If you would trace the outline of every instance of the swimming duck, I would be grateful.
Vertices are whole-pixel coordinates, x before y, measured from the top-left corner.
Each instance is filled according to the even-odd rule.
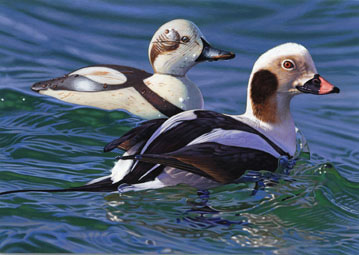
[[[98,65],[81,68],[64,76],[50,80],[38,82],[32,85],[32,90],[44,95],[51,96],[67,102],[83,105],[87,105],[109,110],[116,109],[124,109],[142,118],[149,119],[172,116],[184,110],[203,108],[203,97],[197,86],[189,80],[186,74],[190,68],[200,62],[230,59],[235,57],[234,53],[211,47],[197,26],[189,20],[177,19],[166,23],[157,30],[150,43],[148,52],[150,62],[154,71],[153,75],[142,70],[126,66],[110,65]]]
[[[112,175],[90,182],[95,187],[107,183],[110,188],[121,191],[154,188],[175,185],[182,183],[190,185],[200,189],[205,189],[223,184],[234,182],[240,178],[246,170],[264,170],[275,171],[278,166],[278,159],[282,156],[290,158],[294,156],[296,149],[296,135],[294,122],[290,110],[291,99],[296,95],[308,93],[318,95],[323,95],[333,93],[339,93],[339,89],[319,75],[309,52],[304,46],[293,43],[286,43],[269,50],[259,57],[253,67],[248,86],[247,107],[245,114],[232,116],[205,110],[191,110],[176,115],[167,120],[163,119],[147,121],[105,147],[105,151],[110,151],[117,148],[127,151],[119,159],[112,170]]]
[[[275,171],[282,156],[292,158],[296,149],[296,136],[294,122],[291,115],[290,106],[291,99],[296,95],[305,94],[323,95],[333,93],[339,93],[339,88],[334,86],[318,74],[311,56],[304,46],[293,43],[286,43],[269,50],[259,57],[255,63],[249,80],[246,112],[241,115],[228,115],[206,110],[191,110],[180,113],[168,119],[162,118],[147,121],[105,146],[105,152],[118,148],[126,151],[118,160],[112,170],[111,175],[96,179],[84,186],[62,190],[51,190],[55,192],[72,191],[122,191],[148,189],[165,187],[182,183],[190,185],[199,189],[206,189],[220,185],[235,182],[248,170],[262,170]],[[4,194],[24,191],[11,191]]]

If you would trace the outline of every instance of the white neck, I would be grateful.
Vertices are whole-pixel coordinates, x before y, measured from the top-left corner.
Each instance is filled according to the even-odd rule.
[[[185,76],[188,71],[194,66],[199,63],[195,61],[198,57],[199,53],[195,53],[188,55],[190,53],[182,51],[169,52],[165,54],[159,54],[154,60],[154,62],[150,62],[152,66],[155,73],[162,74],[166,74],[176,76]]]
[[[270,136],[279,146],[291,155],[294,155],[296,150],[296,135],[294,122],[290,112],[290,103],[292,96],[288,94],[282,93],[277,93],[274,99],[276,103],[276,109],[275,113],[276,117],[276,121],[274,122],[263,121],[260,116],[255,116],[253,109],[252,102],[249,91],[248,90],[247,103],[247,108],[245,113],[241,117],[249,120],[254,127],[264,131],[266,135]]]

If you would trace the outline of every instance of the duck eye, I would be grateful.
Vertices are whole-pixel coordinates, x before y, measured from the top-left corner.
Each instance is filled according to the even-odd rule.
[[[294,63],[290,60],[286,60],[282,62],[282,67],[285,69],[290,70],[294,69]]]
[[[182,42],[186,43],[190,41],[189,37],[185,36],[184,35],[181,39]]]

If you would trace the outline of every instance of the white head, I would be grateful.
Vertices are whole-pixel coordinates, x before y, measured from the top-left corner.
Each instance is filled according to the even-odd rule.
[[[197,26],[190,21],[182,19],[178,19],[167,22],[157,30],[152,39],[149,48],[149,56],[150,62],[155,72],[156,73],[176,75],[181,76],[185,75],[188,70],[197,63],[202,61],[209,60],[229,59],[235,56],[233,53],[212,48],[209,45],[205,40],[203,35]]]
[[[290,100],[295,95],[303,93],[320,94],[339,93],[339,89],[335,87],[318,75],[315,65],[309,52],[304,46],[293,43],[285,43],[269,50],[260,56],[254,65],[249,82],[248,91],[247,109],[246,113],[254,116],[259,120],[270,123],[276,123],[280,122],[290,114]]]

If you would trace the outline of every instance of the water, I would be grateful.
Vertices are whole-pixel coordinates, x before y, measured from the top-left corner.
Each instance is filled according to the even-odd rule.
[[[107,111],[64,103],[32,93],[29,86],[34,82],[59,76],[83,66],[100,63],[127,65],[151,71],[147,56],[148,43],[154,32],[162,23],[175,18],[186,18],[195,22],[213,45],[235,51],[239,56],[231,61],[199,64],[190,71],[189,76],[202,90],[207,109],[234,114],[244,112],[247,80],[255,59],[264,51],[280,43],[293,41],[304,44],[311,52],[320,74],[342,89],[340,94],[318,97],[310,95],[300,96],[293,100],[292,111],[297,125],[307,138],[311,152],[311,159],[303,154],[288,176],[279,173],[265,181],[265,187],[253,194],[254,183],[227,185],[211,190],[209,198],[197,195],[196,190],[184,186],[121,194],[66,193],[60,194],[32,193],[16,194],[0,197],[0,252],[157,253],[179,253],[326,254],[355,254],[359,248],[359,194],[359,140],[358,136],[359,118],[358,84],[359,56],[359,2],[355,1],[180,1],[33,1],[0,1],[0,164],[1,168],[0,191],[21,188],[62,188],[79,185],[108,173],[113,164],[116,153],[102,153],[103,146],[139,123],[140,119],[121,111]]]

